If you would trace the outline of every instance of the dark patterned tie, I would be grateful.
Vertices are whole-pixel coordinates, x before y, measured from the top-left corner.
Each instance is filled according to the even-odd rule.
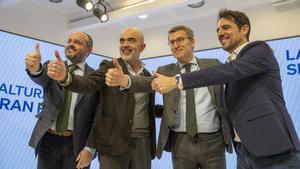
[[[198,130],[197,129],[197,122],[196,117],[195,102],[194,91],[193,89],[189,89],[187,90],[186,91],[186,131],[189,136],[192,137],[196,135]],[[184,66],[186,70],[186,72],[191,72],[190,68],[192,64],[190,63]]]
[[[62,134],[67,130],[68,124],[69,115],[70,111],[70,107],[72,98],[72,92],[67,90],[65,90],[64,95],[64,102],[62,107],[58,115],[56,125],[56,131]],[[73,64],[68,67],[70,73],[73,74],[73,73],[78,67],[79,66]]]

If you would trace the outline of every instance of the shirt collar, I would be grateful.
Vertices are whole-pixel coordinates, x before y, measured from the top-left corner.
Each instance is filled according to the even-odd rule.
[[[239,53],[249,42],[247,42],[243,44],[234,50],[230,55],[232,55],[232,56],[235,60],[236,58]]]
[[[134,75],[136,74],[137,75],[141,73],[141,71],[142,73],[145,68],[145,66],[146,64],[140,60],[139,61],[139,65],[140,63],[141,69],[136,73],[135,73],[130,64],[124,60],[126,66],[129,72]]]
[[[84,62],[81,62],[77,64],[76,64],[82,72],[83,71],[84,71],[85,66],[86,62],[87,61],[82,61]],[[68,66],[72,64],[73,64],[68,58],[67,61]]]
[[[193,65],[197,65],[197,60],[195,56],[193,56],[193,57],[189,63],[191,63]],[[185,64],[183,64],[179,62],[178,63],[178,64],[181,70],[183,68]]]

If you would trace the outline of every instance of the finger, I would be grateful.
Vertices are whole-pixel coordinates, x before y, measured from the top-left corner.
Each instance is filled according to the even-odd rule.
[[[39,42],[38,44],[38,41],[35,45],[35,52],[36,54],[40,54]]]
[[[63,61],[58,51],[56,49],[55,51],[55,55],[57,59],[59,62],[63,62]]]
[[[157,77],[163,76],[162,75],[154,71],[153,70],[153,74],[156,78]]]
[[[117,70],[121,71],[122,69],[122,68],[119,63],[117,59],[116,58],[112,58],[114,59],[112,60],[114,65],[117,69]]]
[[[76,159],[77,163],[80,159],[80,154],[79,154]]]

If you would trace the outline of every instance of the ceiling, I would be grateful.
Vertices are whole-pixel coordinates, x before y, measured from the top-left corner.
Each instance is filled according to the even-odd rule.
[[[124,27],[134,25],[142,29],[147,29],[155,27],[158,27],[172,23],[176,23],[183,21],[209,16],[216,13],[220,8],[228,7],[226,8],[239,9],[248,8],[254,6],[263,5],[267,3],[271,3],[272,0],[100,0],[105,1],[109,11],[109,21],[105,23],[101,23],[99,19],[93,16],[92,12],[88,12],[76,5],[76,0],[64,0],[60,3],[53,3],[48,0],[0,0],[2,7],[6,7],[22,1],[28,1],[37,5],[56,11],[60,13],[68,18],[68,30],[72,31],[77,30],[87,30],[94,29],[108,25],[116,25]],[[138,18],[138,16],[143,14],[148,14],[148,18],[143,20]],[[194,4],[195,7],[200,4],[205,4],[199,8],[194,8],[188,7],[188,4]],[[138,4],[143,2],[144,4],[124,9],[123,8],[134,4]],[[95,3],[99,0],[91,0]]]
[[[65,34],[75,31],[84,31],[90,34],[95,40],[95,52],[109,56],[113,56],[118,54],[118,37],[121,30],[127,27],[132,26],[136,27],[142,30],[147,38],[150,48],[146,48],[146,55],[158,56],[160,54],[168,54],[168,48],[166,40],[166,33],[171,26],[182,24],[187,25],[193,29],[196,37],[201,37],[195,49],[215,47],[218,43],[215,34],[216,16],[219,10],[225,8],[244,11],[256,9],[262,10],[266,7],[272,6],[272,10],[285,3],[290,3],[291,9],[300,7],[300,0],[105,0],[109,6],[109,22],[101,23],[99,19],[92,14],[92,12],[88,12],[76,5],[76,0],[64,0],[60,3],[53,3],[48,0],[0,0],[0,10],[5,9],[8,11],[11,7],[14,11],[22,10],[25,6],[29,10],[37,10],[38,6],[43,10],[49,12],[53,12],[65,19]],[[167,48],[165,51],[151,52],[151,48]],[[143,19],[137,17],[143,14],[147,14],[149,18]],[[139,3],[143,1],[143,4],[127,8],[130,5]],[[192,8],[188,6],[202,6],[198,8]],[[95,3],[99,0],[91,0]],[[34,4],[32,7],[28,4]]]

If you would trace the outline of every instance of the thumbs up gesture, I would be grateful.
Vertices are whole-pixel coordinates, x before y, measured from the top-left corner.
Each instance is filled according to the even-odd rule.
[[[67,79],[67,70],[63,61],[60,55],[56,49],[55,53],[55,57],[56,55],[57,60],[51,60],[47,66],[47,73],[49,77],[55,80],[64,81],[68,80]]]
[[[127,87],[128,85],[128,76],[124,74],[122,68],[119,63],[117,59],[115,58],[112,60],[115,67],[116,68],[110,68],[105,75],[106,75],[106,84],[109,86],[116,86]]]
[[[41,56],[39,48],[39,43],[36,43],[35,46],[35,48],[34,52],[30,53],[27,54],[25,58],[25,64],[27,69],[31,72],[36,72],[40,71],[41,67],[40,65],[41,61]]]
[[[176,76],[172,77],[165,76],[156,72],[153,72],[153,73],[156,78],[152,81],[151,85],[153,90],[154,90],[160,93],[161,94],[167,93],[172,90],[176,88],[177,88],[177,86],[175,77]]]

